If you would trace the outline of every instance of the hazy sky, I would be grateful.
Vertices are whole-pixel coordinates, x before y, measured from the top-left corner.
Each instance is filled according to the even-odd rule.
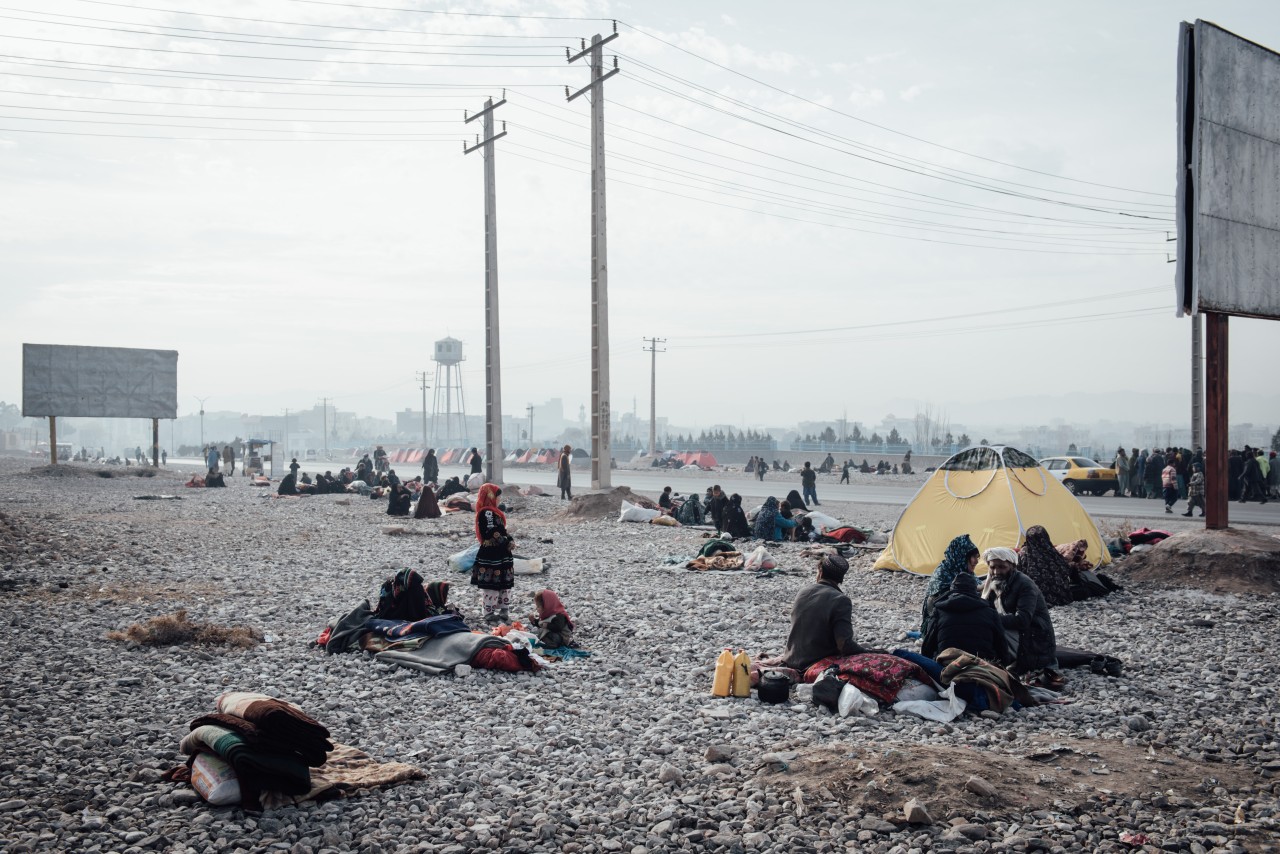
[[[961,421],[980,422],[991,400],[1061,394],[1064,417],[1146,419],[1141,398],[1106,413],[1073,411],[1072,392],[1184,392],[1189,371],[1189,324],[1174,317],[1171,252],[1177,22],[1202,17],[1270,47],[1280,47],[1280,3],[1263,1],[1031,4],[469,2],[450,7],[497,15],[424,14],[431,0],[137,0],[15,0],[0,16],[0,266],[0,399],[20,400],[21,342],[178,349],[180,407],[273,413],[331,398],[339,408],[385,416],[421,401],[414,372],[432,370],[431,341],[449,334],[465,341],[468,408],[483,412],[483,222],[481,154],[461,154],[477,130],[462,114],[506,93],[497,164],[504,412],[560,396],[571,414],[590,397],[589,104],[564,98],[588,80],[585,67],[565,65],[565,48],[620,21],[611,50],[623,72],[606,83],[613,409],[649,408],[648,335],[669,339],[659,362],[659,411],[677,423],[776,424],[841,416],[867,421],[929,402]],[[1231,389],[1272,395],[1232,409],[1232,419],[1275,420],[1276,324],[1232,319]]]

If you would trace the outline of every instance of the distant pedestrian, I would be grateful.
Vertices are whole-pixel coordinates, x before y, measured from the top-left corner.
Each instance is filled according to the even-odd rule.
[[[298,472],[301,468],[296,458],[292,458],[289,468],[290,473],[293,477],[295,484],[297,480]]]
[[[206,463],[209,470],[214,472],[218,471],[219,467],[220,455],[216,446],[208,446],[206,458]]]
[[[572,500],[571,466],[573,450],[571,445],[567,444],[563,446],[558,462],[557,485],[560,490],[560,500]]]
[[[468,458],[471,474],[478,474],[482,473],[483,467],[483,459],[481,454],[476,447],[473,447]]]
[[[229,474],[234,475],[235,469],[235,453],[233,448],[229,444],[224,446],[222,453],[222,458],[224,465],[229,469]]]
[[[1202,465],[1193,462],[1191,478],[1188,482],[1188,511],[1183,516],[1190,517],[1194,508],[1199,507],[1201,517],[1205,516],[1205,482]]]
[[[840,483],[850,483],[850,469],[851,465],[850,461],[846,460],[842,467]]]
[[[162,465],[167,466],[167,450],[162,450],[161,455]]]
[[[1161,470],[1161,479],[1162,493],[1166,507],[1166,513],[1172,513],[1172,507],[1179,499],[1176,467],[1171,461]]]
[[[434,448],[428,449],[423,462],[423,477],[424,483],[438,483],[439,471],[439,461]]]
[[[816,506],[820,505],[816,493],[816,473],[811,466],[810,462],[806,461],[801,471],[802,489],[802,496],[805,502]]]
[[[1119,447],[1112,465],[1116,472],[1117,478],[1117,486],[1115,491],[1116,497],[1125,497],[1126,491],[1129,485],[1130,467],[1130,462],[1123,447]]]

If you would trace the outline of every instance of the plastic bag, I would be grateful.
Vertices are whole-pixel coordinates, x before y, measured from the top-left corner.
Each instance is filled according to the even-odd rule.
[[[940,699],[936,701],[915,700],[897,702],[892,707],[895,712],[902,713],[910,713],[926,719],[946,723],[951,721],[963,714],[966,708],[966,702],[955,695],[955,684],[953,683],[939,694]]]
[[[840,716],[847,717],[854,712],[867,717],[874,717],[880,708],[877,701],[850,683],[845,683],[840,693],[837,705],[837,710]]]
[[[647,509],[623,500],[621,504],[619,522],[637,522],[646,523],[658,516],[662,515],[660,511]]]
[[[470,491],[477,491],[484,483],[484,476],[480,473],[473,473],[468,478],[466,482],[467,489]]]
[[[479,549],[478,541],[466,549],[453,555],[448,558],[448,564],[451,569],[460,572],[465,572],[469,571],[473,568]]]
[[[764,546],[759,546],[747,556],[744,567],[748,571],[753,571],[773,569],[777,567],[776,561],[768,552]]]
[[[196,754],[191,767],[191,785],[204,800],[214,806],[225,806],[239,803],[241,799],[241,791],[238,776],[230,764],[214,754],[203,752]]]
[[[817,511],[811,511],[806,514],[806,518],[811,522],[815,530],[821,532],[826,530],[830,530],[842,527],[842,523],[838,520],[824,513]]]

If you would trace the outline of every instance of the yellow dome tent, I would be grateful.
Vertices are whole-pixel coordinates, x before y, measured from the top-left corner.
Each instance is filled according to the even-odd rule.
[[[932,474],[900,516],[886,548],[875,563],[875,569],[902,570],[931,577],[952,538],[967,533],[980,551],[993,547],[1019,548],[1027,528],[1037,525],[1045,526],[1054,545],[1085,539],[1088,544],[1087,557],[1095,567],[1110,563],[1110,556],[1096,525],[1075,496],[1027,454],[1009,446],[976,446],[956,453]],[[979,565],[978,575],[987,573],[985,563]]]

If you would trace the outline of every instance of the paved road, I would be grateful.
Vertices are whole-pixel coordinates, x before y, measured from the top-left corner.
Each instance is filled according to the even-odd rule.
[[[763,482],[741,472],[725,472],[691,475],[674,472],[615,470],[612,478],[614,485],[625,485],[636,491],[656,497],[668,484],[677,492],[686,493],[693,489],[704,490],[713,483],[719,483],[727,493],[739,493],[745,498],[783,497],[790,489],[799,489],[798,473],[769,473]],[[819,499],[840,502],[880,504],[905,506],[915,495],[921,483],[861,484],[840,485],[820,482],[818,488]],[[1080,496],[1081,503],[1094,517],[1142,519],[1146,520],[1171,518],[1164,513],[1162,501],[1153,499],[1108,497]],[[1280,525],[1280,500],[1265,505],[1232,503],[1229,509],[1229,519],[1236,523]],[[516,484],[536,484],[552,492],[556,479],[555,472],[506,467],[503,480]],[[327,470],[335,471],[347,464],[310,461],[302,465],[302,471],[313,474]],[[589,487],[589,470],[575,467],[574,480],[578,492]],[[171,466],[194,469],[203,465],[197,459],[170,459]],[[466,467],[444,466],[441,477],[466,474]],[[398,472],[403,477],[411,477],[421,472],[417,468],[402,466]],[[1174,513],[1185,512],[1186,503],[1180,503]]]

